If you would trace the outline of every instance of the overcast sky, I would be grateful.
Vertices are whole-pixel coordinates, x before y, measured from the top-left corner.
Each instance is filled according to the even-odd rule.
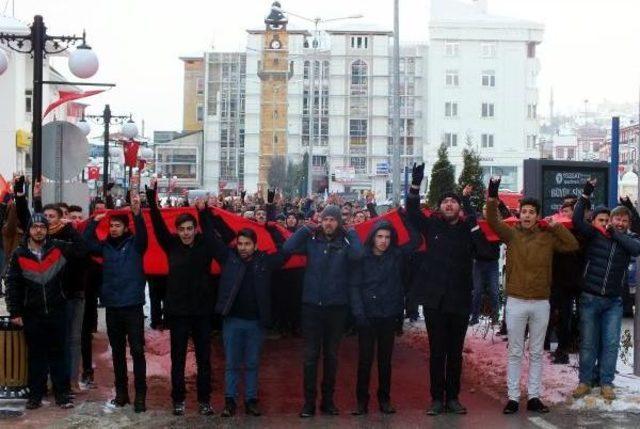
[[[134,112],[136,121],[145,120],[147,136],[154,130],[180,130],[182,123],[182,64],[178,56],[200,54],[214,45],[219,50],[243,50],[246,42],[245,28],[262,28],[264,18],[269,11],[271,0],[161,0],[15,0],[15,16],[30,24],[34,14],[42,14],[51,34],[72,34],[87,30],[88,43],[94,48],[100,59],[100,69],[93,81],[117,83],[117,87],[105,94],[91,98],[91,113],[100,112],[104,103],[110,103],[115,114]],[[550,87],[554,88],[557,109],[582,109],[584,99],[594,104],[605,99],[613,101],[636,102],[640,83],[640,34],[638,23],[640,16],[640,0],[488,0],[490,13],[527,19],[543,23],[546,27],[544,40],[538,51],[542,67],[540,78],[540,110],[546,113]],[[357,14],[366,15],[361,21],[392,29],[393,17],[393,0],[281,0],[284,9],[303,16],[328,18]],[[427,40],[428,0],[401,0],[401,41],[423,41]],[[290,16],[290,23],[303,27],[308,23]],[[66,66],[60,66],[61,72],[70,75]],[[7,0],[0,0],[1,13]],[[6,14],[12,14],[10,1]]]

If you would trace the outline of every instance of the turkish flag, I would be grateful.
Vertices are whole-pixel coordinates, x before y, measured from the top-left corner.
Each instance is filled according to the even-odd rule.
[[[92,167],[88,167],[88,180],[99,180],[100,176],[100,168],[96,166],[90,166]]]
[[[104,90],[90,90],[92,91],[81,92],[59,91],[59,99],[52,103],[48,106],[44,113],[43,118],[47,116],[48,113],[57,107],[67,102],[74,100],[91,96],[100,93],[104,92]]]
[[[139,143],[134,140],[124,141],[123,144],[125,163],[125,165],[129,167],[137,167],[137,160],[139,145]]]
[[[0,175],[0,203],[4,198],[6,194],[11,193],[11,188],[10,184],[6,181],[2,175]]]

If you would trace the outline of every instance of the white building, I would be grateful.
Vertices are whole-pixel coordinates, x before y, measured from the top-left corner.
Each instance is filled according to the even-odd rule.
[[[462,167],[462,151],[468,139],[479,152],[487,175],[502,175],[504,187],[518,192],[523,186],[522,160],[541,154],[537,112],[538,98],[537,77],[540,66],[535,54],[537,45],[542,41],[543,27],[537,23],[488,15],[486,1],[432,0],[428,40],[423,44],[401,44],[401,96],[402,161],[405,166],[425,160],[429,172],[441,143],[448,144],[450,158],[459,174]],[[287,58],[293,72],[286,85],[287,127],[287,158],[298,163],[312,146],[313,191],[347,192],[371,188],[383,198],[391,188],[390,161],[391,157],[392,31],[354,22],[341,27],[328,29],[317,35],[304,30],[288,29]],[[222,181],[228,189],[256,190],[259,178],[261,111],[276,100],[262,100],[262,82],[259,75],[267,33],[263,30],[248,30],[246,53],[205,53],[206,98],[204,130],[204,187],[216,190]]]
[[[423,155],[429,167],[434,163],[438,146],[443,142],[450,146],[449,155],[458,175],[462,167],[461,153],[468,138],[479,152],[487,175],[501,175],[503,186],[517,192],[523,187],[522,160],[538,156],[539,126],[537,118],[538,93],[537,78],[540,67],[535,48],[542,40],[543,26],[536,23],[487,14],[487,1],[432,0],[426,76],[427,80],[426,97],[428,108],[426,114],[427,142]]]
[[[31,167],[31,133],[32,111],[33,77],[33,61],[29,55],[12,51],[5,45],[0,42],[0,48],[7,56],[9,60],[8,68],[0,77],[0,173],[9,180],[14,172],[22,172],[29,175]],[[43,120],[43,124],[55,120],[67,120],[75,123],[81,116],[85,103],[71,102],[59,106],[50,112]],[[69,85],[43,85],[43,112],[49,104],[59,98],[59,91],[80,91],[77,87]],[[15,18],[0,16],[0,32],[19,34],[28,34],[30,31],[27,25]],[[43,75],[43,80],[60,81],[65,81],[64,77],[51,67],[49,56],[44,60]]]

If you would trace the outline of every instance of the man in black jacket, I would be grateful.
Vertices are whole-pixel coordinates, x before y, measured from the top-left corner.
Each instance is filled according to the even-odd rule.
[[[445,193],[440,197],[437,212],[428,218],[419,210],[419,190],[424,174],[424,164],[417,166],[413,165],[411,189],[407,199],[408,220],[426,239],[428,249],[421,264],[419,273],[415,276],[412,291],[418,303],[422,304],[429,338],[430,352],[430,370],[432,405],[427,412],[430,415],[437,415],[445,411],[460,414],[466,413],[466,409],[458,400],[462,362],[462,351],[471,309],[472,291],[472,268],[474,252],[474,241],[485,240],[477,224],[467,196],[472,192],[470,187],[465,187],[462,200],[454,193]],[[461,206],[463,206],[466,218],[461,218]]]
[[[69,259],[82,256],[85,252],[84,247],[47,237],[48,221],[42,213],[35,213],[31,218],[27,228],[28,234],[23,242],[13,254],[7,280],[7,308],[13,323],[23,326],[29,352],[29,385],[30,393],[27,409],[36,409],[42,405],[42,398],[45,392],[48,372],[50,373],[54,391],[56,404],[62,408],[72,408],[73,404],[69,395],[69,372],[66,366],[65,349],[67,344],[66,305],[64,290],[64,269]]]
[[[398,243],[397,232],[391,223],[385,220],[377,222],[366,239],[364,255],[361,262],[354,265],[350,280],[350,297],[352,311],[358,327],[359,339],[359,351],[356,394],[357,400],[357,408],[352,414],[362,415],[368,412],[370,374],[374,356],[374,350],[377,343],[378,389],[378,400],[380,411],[385,414],[396,413],[390,402],[391,376],[391,360],[398,321],[402,316],[404,305],[404,290],[402,279],[406,261],[419,244],[419,236],[410,229],[411,241],[400,247]]]
[[[580,296],[580,345],[579,384],[573,393],[574,398],[580,398],[591,392],[591,384],[598,378],[601,388],[601,394],[604,399],[610,401],[616,398],[613,385],[620,341],[622,314],[622,290],[630,259],[640,255],[640,240],[637,235],[630,232],[631,214],[628,208],[620,205],[611,211],[609,222],[605,229],[587,224],[584,220],[584,211],[595,188],[595,179],[586,183],[581,197],[576,205],[572,220],[574,227],[586,240],[585,254],[586,264],[583,276],[582,292]],[[599,375],[594,374],[596,367],[598,361]]]
[[[167,227],[158,208],[156,190],[157,183],[155,179],[146,193],[153,227],[159,244],[167,256],[169,264],[169,271],[167,279],[166,304],[165,310],[169,324],[171,338],[172,386],[173,414],[178,415],[185,415],[185,379],[184,375],[188,340],[190,336],[194,344],[197,367],[197,392],[200,415],[212,415],[214,411],[210,404],[211,387],[210,340],[214,293],[210,283],[210,268],[213,257],[213,244],[208,242],[202,234],[196,233],[197,221],[193,215],[187,213],[179,215],[175,221],[176,235],[172,234]]]
[[[257,249],[257,236],[254,230],[246,228],[239,231],[236,237],[236,249],[230,249],[222,241],[215,238],[210,220],[211,215],[201,202],[197,204],[202,222],[203,233],[209,236],[208,241],[215,243],[214,250],[215,258],[222,266],[222,271],[216,307],[216,312],[223,317],[223,336],[225,352],[225,406],[221,416],[230,417],[236,413],[236,400],[238,396],[238,384],[241,373],[241,367],[244,366],[245,410],[247,414],[255,416],[261,415],[258,405],[258,374],[259,358],[264,336],[264,329],[271,324],[271,294],[270,285],[272,272],[282,266],[288,257],[282,252],[267,254]]]

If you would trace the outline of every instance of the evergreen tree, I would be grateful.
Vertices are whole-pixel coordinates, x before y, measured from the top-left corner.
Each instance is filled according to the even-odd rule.
[[[471,135],[467,135],[466,140],[466,148],[463,149],[463,168],[459,177],[458,184],[458,190],[461,195],[463,188],[467,185],[471,185],[473,189],[470,199],[473,207],[477,209],[483,206],[485,199],[485,186],[483,182],[483,172],[480,163],[481,162],[479,153],[473,148]]]
[[[427,198],[429,206],[435,208],[439,198],[444,192],[455,192],[456,188],[454,174],[454,167],[450,162],[448,158],[448,153],[447,146],[443,143],[438,150],[438,159],[433,166],[431,173],[431,177],[429,185],[428,197]]]

